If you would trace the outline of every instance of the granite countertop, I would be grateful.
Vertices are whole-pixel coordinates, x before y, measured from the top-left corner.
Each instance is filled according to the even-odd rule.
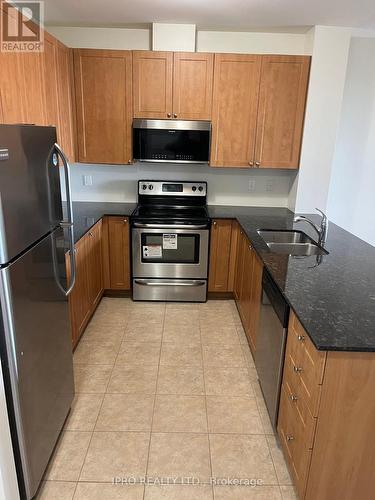
[[[296,257],[272,253],[257,232],[258,229],[296,229],[304,231],[316,241],[316,235],[310,226],[305,223],[293,224],[294,213],[285,208],[240,207],[211,205],[209,209],[210,218],[229,218],[237,219],[248,238],[287,301],[295,312],[317,349],[322,350],[349,351],[375,351],[375,248],[332,223],[329,225],[327,241],[325,247],[329,254],[322,257]],[[104,215],[130,216],[136,205],[135,203],[118,203],[74,202],[73,207],[75,222],[75,237],[76,241],[84,234]],[[316,215],[316,223],[321,219]]]
[[[102,202],[73,202],[74,235],[74,239],[76,242],[97,222],[105,215],[130,216],[136,207],[136,203],[124,203]]]
[[[304,231],[316,241],[316,235],[312,228],[306,223],[293,224],[294,213],[285,208],[270,208],[210,206],[209,211],[211,218],[236,218],[281,291],[303,325],[317,349],[322,350],[357,351],[375,351],[375,248],[330,222],[325,249],[330,253],[317,260],[317,256],[303,257],[288,256],[272,253],[257,232],[258,229],[296,229]],[[309,216],[317,222],[321,221],[319,216]]]

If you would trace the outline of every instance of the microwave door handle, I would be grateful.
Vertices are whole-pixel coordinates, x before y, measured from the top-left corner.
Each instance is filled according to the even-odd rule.
[[[63,151],[59,145],[56,142],[53,147],[62,161],[64,170],[65,186],[67,202],[67,208],[68,220],[63,222],[69,224],[73,224],[73,212],[71,194],[70,168],[69,163]]]

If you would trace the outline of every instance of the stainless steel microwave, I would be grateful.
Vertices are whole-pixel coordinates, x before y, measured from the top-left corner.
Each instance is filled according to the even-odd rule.
[[[190,163],[208,163],[210,152],[211,121],[163,120],[133,119],[133,156],[135,160],[153,162]]]

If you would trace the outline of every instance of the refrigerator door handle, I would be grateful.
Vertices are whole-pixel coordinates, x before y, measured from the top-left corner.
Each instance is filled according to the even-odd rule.
[[[70,170],[69,163],[63,151],[59,145],[55,142],[54,148],[58,155],[61,159],[63,164],[65,181],[65,185],[67,202],[67,207],[68,219],[66,222],[73,225],[73,214],[71,194]]]
[[[68,296],[74,288],[76,279],[76,265],[75,254],[76,250],[75,249],[74,240],[73,225],[70,225],[68,229],[69,233],[69,242],[70,248],[69,252],[70,262],[70,284],[68,288],[65,293],[67,297]]]
[[[53,243],[52,246],[52,253],[54,276],[57,285],[64,295],[67,296],[70,294],[75,285],[76,277],[76,268],[75,253],[73,227],[72,225],[64,225],[62,228],[68,230],[69,234],[69,247],[70,269],[70,284],[66,290],[60,282],[57,261],[55,240]]]

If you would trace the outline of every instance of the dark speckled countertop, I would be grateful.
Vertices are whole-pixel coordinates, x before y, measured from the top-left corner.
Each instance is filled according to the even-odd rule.
[[[316,235],[307,223],[293,224],[294,213],[285,208],[240,207],[210,205],[209,210],[210,218],[236,218],[277,285],[305,328],[315,346],[320,350],[359,351],[375,351],[375,248],[330,222],[325,248],[329,253],[318,262],[316,256],[306,257],[294,257],[272,253],[257,232],[258,229],[290,229],[295,228],[304,231],[316,241]],[[135,203],[113,203],[75,202],[73,206],[75,221],[75,239],[79,239],[96,222],[104,215],[130,216],[135,207]]]
[[[136,207],[136,203],[124,203],[102,202],[73,202],[74,233],[74,238],[76,242],[99,220],[105,215],[130,216]]]

